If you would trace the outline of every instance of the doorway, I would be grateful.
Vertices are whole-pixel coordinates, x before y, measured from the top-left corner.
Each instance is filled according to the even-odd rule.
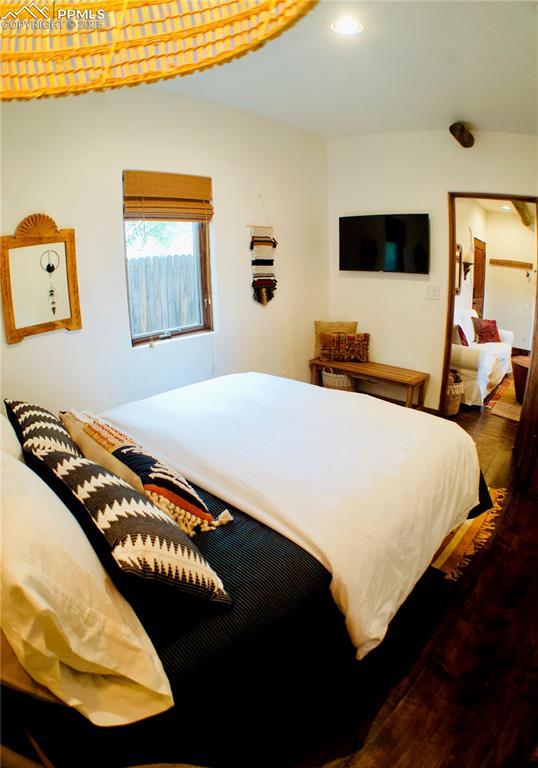
[[[482,423],[489,420],[490,414],[513,419],[511,431],[515,438],[514,458],[520,480],[528,481],[535,467],[538,454],[538,353],[532,354],[538,344],[537,279],[537,259],[538,199],[534,197],[495,194],[449,193],[449,296],[440,412],[445,413],[447,383],[462,378],[464,389],[461,407],[468,420],[480,417]],[[518,375],[518,392],[516,397],[513,371]],[[499,427],[494,417],[490,423]]]

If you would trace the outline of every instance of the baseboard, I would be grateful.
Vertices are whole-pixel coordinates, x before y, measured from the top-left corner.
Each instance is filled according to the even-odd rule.
[[[443,415],[440,412],[439,408],[433,408],[424,406],[423,411],[435,416],[439,416]]]

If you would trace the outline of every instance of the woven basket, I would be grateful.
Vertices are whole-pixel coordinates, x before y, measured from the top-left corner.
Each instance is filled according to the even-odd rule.
[[[454,382],[449,375],[449,380],[447,386],[445,403],[444,408],[444,414],[448,416],[456,415],[459,411],[461,400],[464,390],[463,382]]]
[[[334,373],[332,368],[326,367],[322,369],[322,379],[323,387],[348,391],[353,391],[353,383],[351,378],[345,374]]]

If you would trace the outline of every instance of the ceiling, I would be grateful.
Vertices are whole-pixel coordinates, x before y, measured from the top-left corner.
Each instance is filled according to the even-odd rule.
[[[470,1],[462,0],[413,2],[336,2],[325,0],[295,26],[257,51],[227,64],[150,87],[241,109],[330,138],[377,132],[447,129],[453,121],[463,120],[476,130],[537,134],[537,63],[538,3],[525,1]],[[346,38],[331,31],[330,24],[341,12],[356,14],[365,28],[361,34]]]
[[[519,215],[513,206],[510,200],[473,198],[484,210],[496,213],[502,213],[506,215],[514,215],[519,216]],[[526,203],[525,205],[531,218],[536,218],[536,204]],[[510,209],[508,212],[501,207],[503,206],[510,205]]]

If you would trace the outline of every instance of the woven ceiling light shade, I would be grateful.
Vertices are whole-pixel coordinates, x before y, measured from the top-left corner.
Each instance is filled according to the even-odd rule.
[[[0,76],[2,100],[25,100],[50,96],[61,96],[145,83],[187,74],[229,61],[256,49],[291,26],[316,4],[318,0],[175,0],[171,2],[152,0],[106,0],[86,3],[79,0],[69,3],[27,0],[26,6],[20,2],[0,3],[0,14],[2,43]]]

